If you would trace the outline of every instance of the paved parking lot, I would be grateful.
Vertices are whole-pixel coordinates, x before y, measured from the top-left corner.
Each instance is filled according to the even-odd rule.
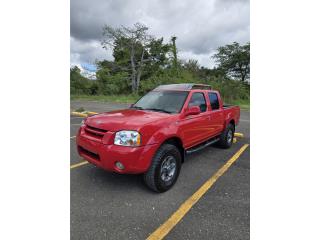
[[[90,164],[86,164],[70,169],[71,183],[71,239],[145,239],[170,217],[173,213],[217,171],[245,144],[250,142],[250,114],[246,111],[241,111],[240,123],[236,130],[244,134],[244,138],[240,139],[231,148],[226,150],[211,146],[203,150],[188,156],[182,167],[178,181],[172,189],[167,192],[160,194],[154,193],[144,186],[141,176],[137,175],[121,175],[104,171]],[[164,239],[249,239],[250,215],[250,151],[248,147],[239,158],[217,181],[168,234]],[[78,101],[71,101],[71,110],[82,107],[86,110],[100,112],[129,107],[128,104],[120,104]],[[79,117],[71,117],[70,124],[70,146],[71,150],[70,165],[78,164],[84,160],[77,155],[74,137],[83,118]]]

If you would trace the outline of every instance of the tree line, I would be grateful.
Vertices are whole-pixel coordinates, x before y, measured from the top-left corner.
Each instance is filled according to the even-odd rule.
[[[76,67],[70,68],[71,92],[72,95],[82,94],[91,95],[144,94],[161,84],[182,83],[202,83],[212,85],[213,88],[219,90],[224,98],[228,101],[241,100],[249,100],[250,78],[250,42],[242,45],[236,42],[218,48],[217,53],[212,56],[212,61],[215,67],[211,69],[199,65],[198,61],[194,59],[190,59],[185,61],[178,58],[178,49],[176,45],[179,39],[173,35],[169,42],[165,43],[163,38],[157,38],[148,33],[148,27],[140,23],[136,23],[133,27],[123,27],[116,28],[106,25],[103,29],[103,39],[101,43],[102,47],[107,50],[111,48],[114,59],[113,61],[104,60],[96,62],[97,67],[96,80],[88,80],[80,74],[80,69]]]

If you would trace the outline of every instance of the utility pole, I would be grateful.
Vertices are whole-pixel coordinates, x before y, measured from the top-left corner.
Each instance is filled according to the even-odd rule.
[[[177,37],[175,36],[174,35],[171,39],[172,43],[172,47],[173,59],[173,66],[176,72],[177,72],[178,68],[177,52],[176,43],[176,41]]]

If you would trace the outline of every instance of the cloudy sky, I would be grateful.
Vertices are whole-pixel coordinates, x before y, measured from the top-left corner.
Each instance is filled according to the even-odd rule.
[[[148,26],[151,34],[157,37],[163,37],[167,43],[172,35],[177,36],[178,56],[182,59],[197,59],[201,65],[212,68],[215,62],[209,57],[214,54],[217,47],[236,41],[240,43],[247,43],[250,39],[250,13],[249,0],[135,0],[71,0],[71,37],[70,41],[71,47],[71,64],[93,63],[97,59],[107,59],[112,60],[112,56],[111,51],[107,51],[102,48],[100,43],[102,38],[102,28],[106,24],[118,27],[122,25],[131,26],[136,22],[140,22]]]

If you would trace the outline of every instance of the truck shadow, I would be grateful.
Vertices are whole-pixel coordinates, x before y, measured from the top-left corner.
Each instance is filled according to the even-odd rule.
[[[142,175],[132,174],[120,174],[106,171],[102,169],[95,167],[94,167],[89,170],[88,176],[93,183],[94,183],[96,187],[106,189],[104,190],[120,192],[118,191],[129,192],[139,190],[139,191],[148,192],[152,193],[144,184]]]
[[[110,192],[118,192],[122,191],[127,193],[136,191],[151,194],[157,194],[146,187],[144,183],[142,174],[137,175],[133,174],[120,174],[106,171],[97,167],[93,166],[86,171],[87,178],[93,184],[93,188],[98,188],[98,189]],[[182,172],[185,166],[187,169],[192,168],[200,167],[207,161],[204,159],[211,159],[213,155],[223,152],[228,151],[217,146],[213,145],[205,148],[198,152],[195,152],[187,155],[185,161],[182,166]],[[226,161],[226,158],[218,159],[214,160],[220,163]],[[229,150],[230,154],[234,151]],[[233,149],[234,147],[230,148]]]

